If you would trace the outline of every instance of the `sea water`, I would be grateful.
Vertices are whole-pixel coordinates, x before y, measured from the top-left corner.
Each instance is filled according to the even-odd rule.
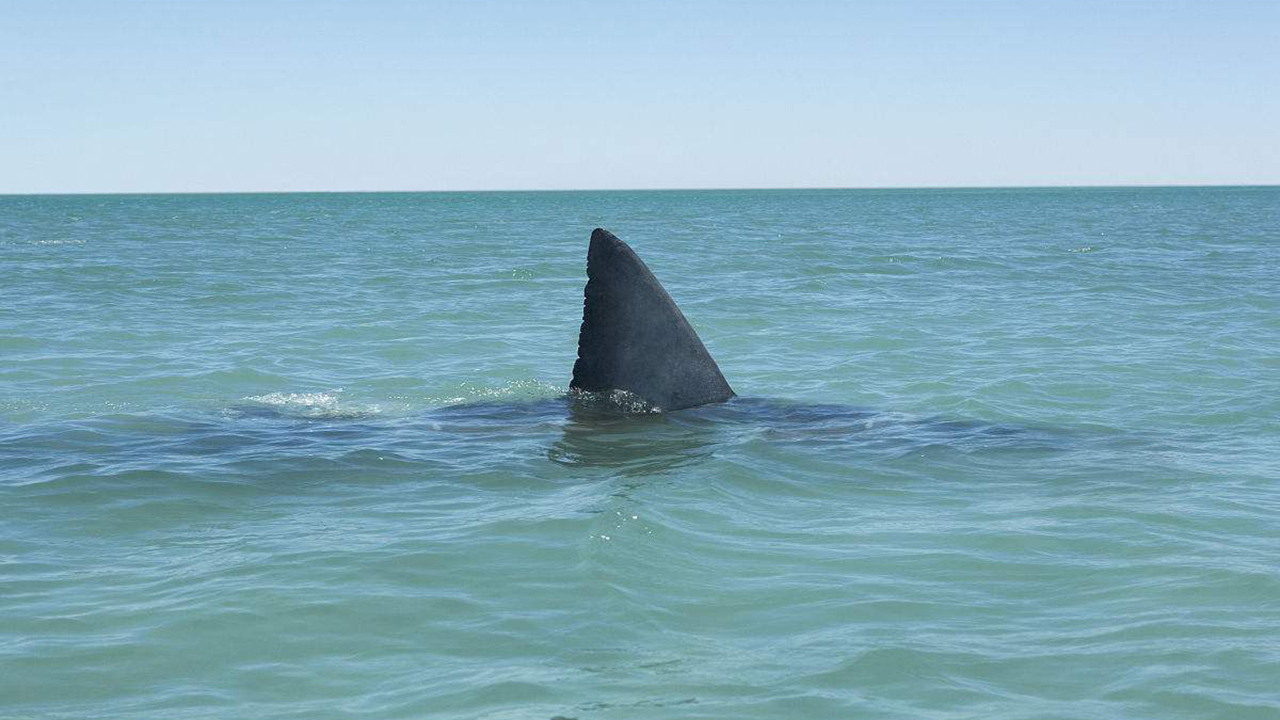
[[[556,719],[693,718],[1280,718],[1280,188],[61,196],[0,197],[0,718],[430,718]],[[724,407],[663,414],[584,413],[565,400],[581,315],[587,238],[600,225],[634,246],[683,309],[741,398]]]

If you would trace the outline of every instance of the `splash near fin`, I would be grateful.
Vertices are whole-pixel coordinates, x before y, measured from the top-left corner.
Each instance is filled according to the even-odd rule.
[[[606,230],[597,228],[592,234],[588,254],[583,319],[570,388],[590,392],[627,391],[660,410],[674,410],[728,400],[735,395],[691,325],[650,270],[628,245]]]

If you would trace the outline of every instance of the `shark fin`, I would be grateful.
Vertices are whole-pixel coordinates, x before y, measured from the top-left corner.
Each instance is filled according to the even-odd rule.
[[[606,230],[594,229],[589,244],[583,318],[570,388],[590,392],[627,391],[660,410],[674,410],[728,400],[735,395],[691,325],[651,271],[628,245]]]

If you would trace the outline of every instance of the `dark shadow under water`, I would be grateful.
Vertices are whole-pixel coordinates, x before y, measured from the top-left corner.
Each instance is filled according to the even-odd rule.
[[[807,404],[760,398],[735,398],[729,402],[667,413],[643,412],[605,400],[568,395],[524,402],[488,402],[442,407],[408,417],[356,416],[321,417],[296,415],[272,406],[240,405],[218,413],[187,413],[114,415],[56,423],[0,427],[0,467],[21,485],[25,472],[53,472],[77,456],[93,463],[160,466],[202,459],[258,468],[285,458],[305,458],[353,467],[390,459],[420,465],[424,471],[450,472],[494,466],[515,458],[524,462],[539,456],[565,470],[602,470],[613,475],[636,476],[671,473],[749,445],[747,454],[778,448],[818,453],[827,459],[857,461],[891,460],[925,452],[964,454],[999,452],[1051,452],[1069,449],[1077,439],[1068,431],[1019,427],[953,418],[925,417],[833,404]]]
[[[547,459],[562,465],[613,469],[626,474],[646,474],[669,471],[711,458],[719,449],[748,442],[810,447],[817,451],[864,453],[898,458],[935,447],[966,454],[1001,450],[1050,451],[1068,449],[1068,432],[941,417],[923,417],[836,404],[806,404],[763,398],[738,397],[726,402],[672,412],[636,412],[634,404],[619,405],[609,400],[571,395],[523,403],[487,403],[450,406],[431,411],[427,416],[448,432],[461,433],[517,423],[559,425],[560,435],[547,449]]]

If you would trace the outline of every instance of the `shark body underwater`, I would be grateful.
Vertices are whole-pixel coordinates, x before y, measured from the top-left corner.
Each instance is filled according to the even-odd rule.
[[[550,459],[569,464],[652,469],[655,463],[678,466],[704,456],[725,443],[759,441],[821,446],[825,451],[909,455],[926,448],[942,447],[966,453],[1000,448],[1059,449],[1061,437],[1056,433],[965,419],[914,416],[910,414],[838,404],[817,404],[737,395],[688,320],[649,268],[626,243],[602,228],[592,232],[587,258],[587,276],[577,354],[568,393],[553,397],[519,401],[483,401],[439,407],[412,418],[385,420],[365,416],[289,417],[276,408],[239,406],[234,415],[312,424],[319,420],[344,420],[307,431],[315,437],[350,438],[357,430],[351,423],[393,424],[397,435],[411,438],[421,452],[439,441],[452,447],[473,442],[485,447],[559,435],[545,452]]]
[[[744,433],[767,440],[907,454],[926,447],[942,446],[966,452],[1007,447],[1047,449],[1059,447],[1059,438],[1047,432],[965,419],[926,417],[839,404],[817,404],[737,395],[688,320],[652,272],[630,246],[608,231],[597,227],[591,236],[587,257],[587,276],[577,354],[568,394],[539,401],[470,403],[439,408],[431,413],[438,429],[455,432],[464,427],[480,429],[513,422],[559,424],[565,435],[549,454],[554,458],[598,458],[600,464],[616,464],[620,446],[627,457],[716,444],[707,438],[718,433],[741,438]]]

